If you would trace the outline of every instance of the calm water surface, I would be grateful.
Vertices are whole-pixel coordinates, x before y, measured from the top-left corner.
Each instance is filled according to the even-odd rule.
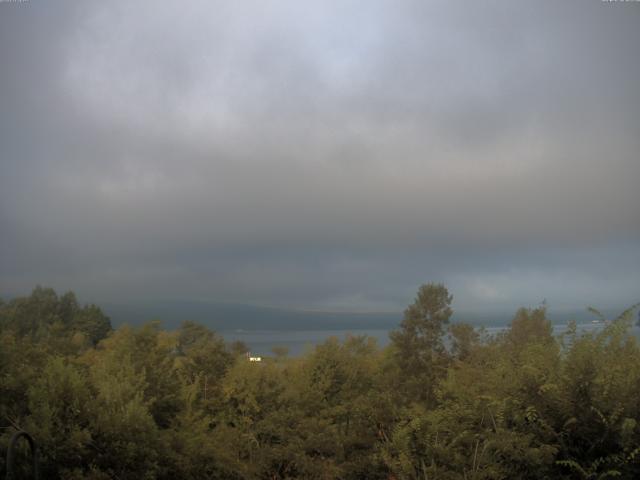
[[[297,356],[332,337],[335,337],[342,341],[349,335],[354,336],[367,336],[375,338],[380,347],[386,346],[389,342],[389,329],[356,329],[354,330],[320,330],[298,331],[274,331],[267,330],[261,331],[222,331],[221,333],[227,341],[242,341],[248,346],[252,354],[264,356],[272,355],[272,349],[277,346],[288,347],[290,356]],[[586,332],[599,330],[603,328],[603,324],[582,323],[577,325],[579,330]],[[501,327],[486,327],[485,330],[490,336],[506,329],[506,325]],[[564,324],[554,325],[554,334],[559,335],[568,327]],[[637,336],[640,331],[635,327],[634,332]]]

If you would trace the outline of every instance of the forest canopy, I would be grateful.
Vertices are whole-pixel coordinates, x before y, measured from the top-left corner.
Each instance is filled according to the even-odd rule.
[[[231,343],[203,325],[185,321],[177,331],[164,331],[158,322],[113,329],[108,317],[96,305],[81,305],[72,292],[59,295],[50,288],[36,287],[30,295],[0,303],[0,476],[6,473],[5,454],[10,437],[18,430],[27,431],[39,445],[43,479],[459,479],[640,478],[640,347],[632,331],[635,308],[630,308],[595,331],[584,331],[572,322],[556,337],[544,306],[517,310],[509,327],[493,337],[469,324],[451,323],[453,298],[443,284],[422,285],[384,349],[365,336],[332,337],[300,357],[290,357],[283,347],[261,362],[249,362],[244,344]],[[28,472],[26,449],[18,459],[18,468]]]

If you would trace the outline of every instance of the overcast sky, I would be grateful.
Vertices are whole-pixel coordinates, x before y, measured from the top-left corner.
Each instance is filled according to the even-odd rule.
[[[388,311],[407,306],[421,282],[443,281],[454,295],[454,309],[486,311],[537,304],[545,297],[552,308],[629,306],[640,298],[640,3],[592,0],[503,2],[349,1],[109,1],[43,2],[0,2],[0,295],[27,294],[36,283],[76,292],[82,301],[127,302],[133,299],[197,299],[329,310]]]

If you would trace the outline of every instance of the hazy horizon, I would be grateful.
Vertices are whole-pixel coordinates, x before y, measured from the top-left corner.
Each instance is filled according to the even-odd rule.
[[[248,331],[309,331],[326,332],[336,330],[357,332],[378,331],[389,331],[398,328],[403,317],[403,309],[385,311],[327,310],[309,310],[225,302],[173,300],[167,298],[147,301],[139,300],[121,303],[102,302],[97,305],[109,317],[114,328],[125,324],[138,326],[151,321],[159,321],[161,326],[170,330],[178,329],[184,321],[193,321],[219,332]],[[476,310],[459,310],[453,305],[452,323],[464,322],[479,327],[506,327],[516,315],[519,308],[535,308],[543,305],[541,303],[534,305],[522,305],[514,309]],[[549,304],[545,304],[548,319],[555,325],[565,325],[572,320],[582,324],[599,319],[598,315],[588,310],[591,305],[578,309],[558,309]],[[631,305],[625,307],[596,309],[607,319],[615,319]],[[88,304],[83,298],[77,298],[80,304]]]

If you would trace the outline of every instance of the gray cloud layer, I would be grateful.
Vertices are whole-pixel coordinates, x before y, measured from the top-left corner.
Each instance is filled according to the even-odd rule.
[[[593,302],[607,305],[638,300],[640,277],[640,62],[636,61],[640,31],[640,4],[589,2],[315,2],[52,2],[0,3],[0,169],[0,291],[13,295],[40,283],[73,289],[91,299],[125,300],[134,296],[215,299],[317,308],[388,309],[406,305],[419,283],[433,279],[448,282],[460,308],[489,308],[536,302],[544,297],[563,308]]]

